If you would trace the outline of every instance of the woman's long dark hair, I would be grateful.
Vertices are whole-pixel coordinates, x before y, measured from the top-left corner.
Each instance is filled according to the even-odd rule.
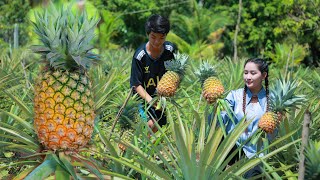
[[[269,86],[268,78],[269,74],[268,70],[269,71],[267,62],[264,59],[260,58],[252,58],[245,61],[244,67],[245,67],[247,63],[252,62],[258,65],[258,68],[261,73],[262,73],[266,72],[267,74],[265,80],[265,85],[267,101],[267,107],[266,111],[268,112],[269,110],[269,91],[268,84]],[[242,109],[244,114],[245,114],[246,102],[246,96],[247,86],[245,85],[243,93],[243,105]]]

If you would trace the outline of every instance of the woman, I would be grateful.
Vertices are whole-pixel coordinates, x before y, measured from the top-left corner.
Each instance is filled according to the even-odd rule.
[[[266,61],[260,58],[253,58],[249,59],[245,62],[244,69],[243,77],[245,83],[244,88],[233,90],[229,93],[225,99],[234,113],[234,117],[233,117],[235,124],[231,121],[226,112],[222,112],[221,115],[226,128],[227,133],[230,133],[241,120],[245,116],[247,120],[252,120],[246,131],[241,134],[240,138],[236,142],[237,146],[246,141],[253,134],[257,131],[258,127],[258,123],[263,114],[269,109],[269,105],[268,101],[269,97],[268,82],[268,65]],[[242,148],[242,153],[249,158],[252,158],[256,154],[258,150],[256,145],[247,143]],[[255,167],[244,175],[244,177],[250,177],[261,173],[260,169],[259,167]],[[229,165],[230,165],[237,161],[238,156],[236,156],[230,161]],[[265,87],[263,87],[263,80],[265,83]]]

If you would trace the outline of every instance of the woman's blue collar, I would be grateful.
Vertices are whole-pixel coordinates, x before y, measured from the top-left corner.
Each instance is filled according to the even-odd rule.
[[[263,86],[257,95],[260,106],[261,105],[263,104],[262,100],[265,96],[266,98],[266,92]],[[246,93],[246,104],[247,106],[250,102],[253,95],[249,88],[247,88]]]

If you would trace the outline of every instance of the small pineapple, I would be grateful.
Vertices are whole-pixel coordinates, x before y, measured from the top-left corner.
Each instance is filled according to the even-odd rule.
[[[294,93],[298,86],[298,83],[294,80],[278,79],[275,85],[276,89],[272,89],[270,95],[270,102],[271,102],[270,106],[272,111],[269,111],[264,114],[260,119],[258,125],[261,129],[268,133],[273,133],[273,132],[276,127],[281,121],[284,113],[288,111],[290,107],[291,108],[294,108],[298,106],[298,105],[302,105],[306,100],[306,99],[304,95],[295,95]]]
[[[175,59],[170,61],[165,62],[165,66],[167,70],[167,71],[162,77],[159,82],[157,86],[157,92],[160,96],[167,97],[171,97],[175,94],[186,67],[186,63],[189,57],[185,54],[176,53],[178,54],[174,54]]]
[[[70,8],[57,10],[52,4],[51,8],[35,15],[37,21],[33,23],[35,31],[43,45],[35,46],[34,51],[42,55],[42,58],[45,65],[38,77],[35,87],[34,108],[34,127],[40,142],[44,145],[45,149],[55,150],[75,150],[86,145],[91,138],[93,130],[95,114],[94,105],[94,100],[92,90],[92,85],[87,73],[88,69],[92,63],[98,60],[98,57],[90,52],[93,47],[90,43],[94,35],[94,30],[99,20],[93,18],[89,20],[86,15],[85,11],[80,15],[75,15],[71,12]]]
[[[266,112],[261,118],[259,121],[258,126],[267,133],[273,133],[273,132],[276,127],[278,123],[278,119],[276,114],[273,112]]]
[[[224,87],[222,83],[216,76],[216,74],[213,66],[207,62],[203,62],[195,73],[199,78],[202,83],[203,91],[202,89],[202,94],[206,99],[209,104],[211,104],[215,102],[219,97],[221,97],[224,92]]]
[[[129,142],[130,143],[133,137],[134,133],[135,130],[131,128],[130,128],[123,130],[123,131],[121,135],[121,141],[125,142]],[[118,144],[119,150],[120,148],[123,152],[124,151],[126,150],[126,146],[120,143]]]

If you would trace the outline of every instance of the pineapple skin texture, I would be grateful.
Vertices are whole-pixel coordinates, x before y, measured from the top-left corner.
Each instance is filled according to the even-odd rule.
[[[129,143],[131,143],[132,139],[133,139],[133,135],[135,130],[131,128],[129,128],[127,129],[122,132],[121,139],[121,141]],[[126,150],[126,146],[123,144],[119,143],[118,146],[120,150],[124,151]]]
[[[157,93],[161,96],[166,97],[170,97],[174,96],[178,87],[180,80],[179,74],[175,72],[171,71],[167,71],[162,77],[159,82],[157,86]]]
[[[35,86],[34,109],[35,114],[34,117],[34,128],[42,145],[43,144],[45,149],[54,150],[75,150],[85,146],[92,136],[95,115],[93,106],[94,104],[92,90],[91,92],[92,85],[87,76],[76,73],[63,72],[59,71],[49,71],[41,74]]]
[[[210,77],[206,79],[203,84],[203,96],[207,96],[205,97],[208,103],[211,104],[215,102],[219,97],[221,97],[224,91],[224,87],[220,80],[218,78],[214,77]]]
[[[258,124],[259,129],[260,128],[267,133],[273,133],[273,132],[276,127],[278,122],[278,118],[277,114],[276,114],[273,112],[268,112],[264,114],[261,118]]]

